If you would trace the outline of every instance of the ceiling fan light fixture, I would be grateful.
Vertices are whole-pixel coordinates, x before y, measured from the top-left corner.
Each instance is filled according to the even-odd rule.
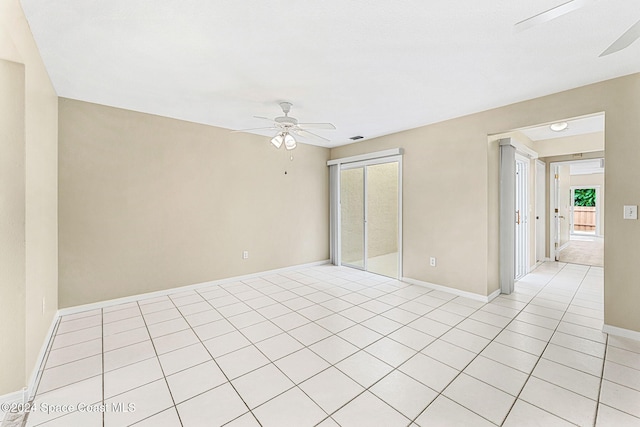
[[[285,147],[287,150],[291,150],[297,147],[297,143],[294,137],[291,135],[287,133],[284,138],[284,141]]]
[[[282,144],[285,139],[283,133],[278,133],[276,136],[271,139],[271,142],[277,149],[281,147]]]
[[[568,123],[566,122],[556,122],[558,123],[554,123],[549,126],[550,129],[555,132],[561,132],[567,129],[568,129]]]

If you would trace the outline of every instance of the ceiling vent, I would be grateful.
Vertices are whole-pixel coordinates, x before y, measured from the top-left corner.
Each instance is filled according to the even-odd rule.
[[[355,136],[348,138],[352,140],[355,141],[365,138],[362,136]]]

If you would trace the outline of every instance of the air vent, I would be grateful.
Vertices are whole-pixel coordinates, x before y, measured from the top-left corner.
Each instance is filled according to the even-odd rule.
[[[355,141],[365,138],[362,136],[355,136],[348,138],[352,140]]]

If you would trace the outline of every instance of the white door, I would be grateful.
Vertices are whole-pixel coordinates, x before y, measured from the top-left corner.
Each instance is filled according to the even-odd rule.
[[[528,178],[528,159],[517,156],[516,159],[516,204],[515,221],[516,225],[515,236],[515,280],[519,279],[528,273]]]
[[[545,203],[546,199],[545,172],[545,163],[537,160],[536,165],[536,198],[535,202],[536,218],[535,226],[536,242],[536,261],[541,262],[545,259],[546,237],[545,226],[546,228],[546,214]]]

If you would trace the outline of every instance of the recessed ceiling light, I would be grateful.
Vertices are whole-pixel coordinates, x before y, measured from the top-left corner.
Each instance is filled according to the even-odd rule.
[[[568,123],[566,122],[557,122],[559,123],[554,123],[549,126],[552,131],[556,132],[560,132],[565,130],[568,129]]]

